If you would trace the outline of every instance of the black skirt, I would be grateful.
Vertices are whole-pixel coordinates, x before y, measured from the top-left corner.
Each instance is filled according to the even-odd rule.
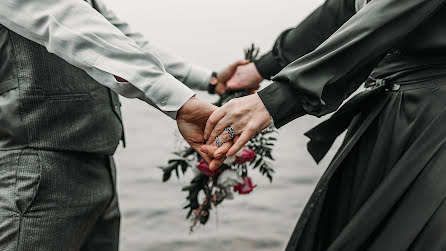
[[[384,91],[378,92],[361,104],[360,113],[356,115],[348,131],[343,144],[324,174],[306,206],[288,244],[286,250],[318,251],[360,251],[364,250],[395,251],[411,250],[434,251],[446,251],[446,84],[446,78],[401,85],[399,89],[380,87]]]

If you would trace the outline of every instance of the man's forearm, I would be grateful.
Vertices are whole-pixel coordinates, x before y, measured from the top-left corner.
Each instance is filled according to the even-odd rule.
[[[193,89],[206,90],[212,73],[212,71],[203,67],[191,63],[185,59],[170,52],[160,46],[148,41],[142,34],[133,30],[128,23],[119,18],[113,11],[104,4],[102,0],[91,0],[95,2],[99,12],[112,24],[116,27],[125,35],[131,39],[145,51],[151,54],[155,54],[161,61],[164,66],[165,70],[187,86]]]
[[[5,0],[0,3],[0,21],[4,26],[20,35],[46,47],[48,51],[60,57],[71,64],[82,69],[100,83],[127,97],[149,100],[171,117],[175,119],[176,113],[189,98],[194,95],[192,91],[165,71],[163,64],[155,55],[144,50],[85,2],[77,0]],[[120,83],[114,79],[113,75],[126,79],[130,83]]]

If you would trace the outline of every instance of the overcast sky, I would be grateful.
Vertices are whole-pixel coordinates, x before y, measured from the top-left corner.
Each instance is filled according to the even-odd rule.
[[[130,23],[134,29],[144,34],[149,41],[153,41],[194,62],[208,67],[217,70],[231,62],[242,57],[243,48],[254,42],[258,44],[264,52],[270,49],[279,33],[286,28],[294,26],[314,10],[317,6],[321,4],[323,0],[103,0],[117,13],[120,18]]]

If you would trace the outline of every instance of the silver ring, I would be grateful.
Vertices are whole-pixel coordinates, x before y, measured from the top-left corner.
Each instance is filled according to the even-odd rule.
[[[218,135],[215,139],[215,142],[218,147],[220,147],[225,143],[220,142],[219,136]]]
[[[226,127],[224,131],[226,131],[229,135],[231,140],[233,139],[235,135],[235,131],[232,126],[227,126],[229,127]]]
[[[231,127],[233,126],[229,126],[225,128],[224,131],[226,131],[230,137],[230,139],[224,142],[221,142],[219,137],[220,135],[215,138],[215,142],[217,146],[221,147],[224,144],[228,142],[234,138],[235,134],[235,132],[233,128]]]

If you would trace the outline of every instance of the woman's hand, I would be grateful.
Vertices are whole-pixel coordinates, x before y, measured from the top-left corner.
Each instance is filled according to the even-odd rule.
[[[227,157],[233,156],[235,154],[255,135],[270,125],[271,116],[258,95],[255,94],[231,100],[228,103],[214,111],[207,121],[204,133],[204,138],[207,139],[207,144],[212,144],[218,135],[221,143],[230,140],[229,134],[224,129],[230,126],[234,129],[235,135],[241,135],[236,138],[234,145],[228,150],[227,145],[215,151],[215,155],[214,158],[221,158],[225,152]],[[207,146],[201,149],[206,152]]]
[[[234,75],[236,71],[240,66],[248,64],[250,62],[247,60],[240,60],[228,66],[217,74],[217,78],[218,82],[216,88],[216,93],[222,96],[225,92],[227,87],[227,83]]]
[[[238,90],[241,89],[251,89],[256,90],[259,88],[260,84],[264,79],[263,78],[258,71],[254,63],[250,63],[246,64],[242,64],[237,66],[235,72],[231,78],[227,81],[226,85],[228,89]]]

